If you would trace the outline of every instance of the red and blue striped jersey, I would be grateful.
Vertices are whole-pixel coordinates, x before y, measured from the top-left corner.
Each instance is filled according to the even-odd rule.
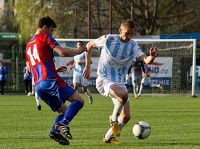
[[[29,62],[30,68],[31,66],[32,73],[34,77],[34,84],[36,85],[43,80],[50,79],[56,79],[59,84],[62,85],[66,86],[66,84],[62,80],[58,74],[55,67],[54,61],[53,48],[58,45],[59,45],[53,37],[47,34],[37,34],[32,37],[32,39],[27,43],[26,48],[26,61]]]

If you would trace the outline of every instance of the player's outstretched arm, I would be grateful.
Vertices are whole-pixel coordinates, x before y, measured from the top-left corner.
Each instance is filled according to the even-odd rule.
[[[90,77],[90,70],[91,60],[91,56],[92,48],[96,47],[95,46],[93,41],[91,41],[87,43],[86,48],[87,48],[86,53],[85,63],[85,67],[83,71],[83,77],[87,79]]]
[[[76,55],[80,54],[86,50],[86,47],[84,46],[80,46],[76,48],[62,48],[62,47],[58,45],[59,46],[55,46],[54,49],[54,51],[58,53],[60,56],[65,57],[72,57]]]
[[[143,55],[142,58],[143,62],[147,64],[149,64],[153,63],[154,59],[157,57],[159,52],[157,48],[156,47],[152,47],[150,50],[150,56]]]
[[[56,71],[59,72],[63,72],[67,71],[67,67],[65,66],[58,66],[60,67],[56,68]]]

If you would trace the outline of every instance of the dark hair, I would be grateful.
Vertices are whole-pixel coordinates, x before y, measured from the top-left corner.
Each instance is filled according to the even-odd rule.
[[[78,42],[81,46],[85,44],[84,43],[83,41],[78,41]]]
[[[135,25],[133,21],[129,19],[126,19],[121,22],[121,26],[123,26],[134,29],[135,27]]]
[[[39,28],[41,28],[46,25],[47,27],[51,27],[51,26],[55,28],[57,27],[57,26],[53,19],[52,19],[48,16],[44,16],[46,17],[43,17],[39,20],[38,25]]]

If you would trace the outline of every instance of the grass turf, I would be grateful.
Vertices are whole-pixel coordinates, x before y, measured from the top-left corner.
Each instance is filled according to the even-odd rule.
[[[0,149],[60,149],[64,148],[77,149],[130,149],[134,148],[139,149],[186,149],[190,148],[195,149],[200,148],[200,102],[199,98],[192,98],[188,96],[144,96],[137,100],[133,99],[131,95],[131,112],[132,118],[122,131],[120,139],[121,144],[115,145],[104,144],[102,141],[103,136],[109,127],[108,119],[113,107],[110,98],[106,98],[99,95],[94,95],[94,103],[90,106],[85,95],[82,95],[85,100],[85,106],[70,124],[73,140],[71,140],[69,146],[63,146],[58,144],[52,140],[49,139],[48,134],[57,113],[52,112],[42,101],[42,112],[36,109],[34,97],[18,96],[0,96]],[[132,127],[138,120],[146,120],[151,126],[151,135],[146,139],[142,141],[135,138],[132,133]]]

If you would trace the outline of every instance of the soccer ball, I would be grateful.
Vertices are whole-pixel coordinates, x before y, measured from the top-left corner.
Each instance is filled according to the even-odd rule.
[[[139,139],[143,139],[147,138],[150,134],[151,130],[150,126],[147,122],[143,121],[140,121],[136,123],[133,127],[133,132],[134,136],[138,138]]]

